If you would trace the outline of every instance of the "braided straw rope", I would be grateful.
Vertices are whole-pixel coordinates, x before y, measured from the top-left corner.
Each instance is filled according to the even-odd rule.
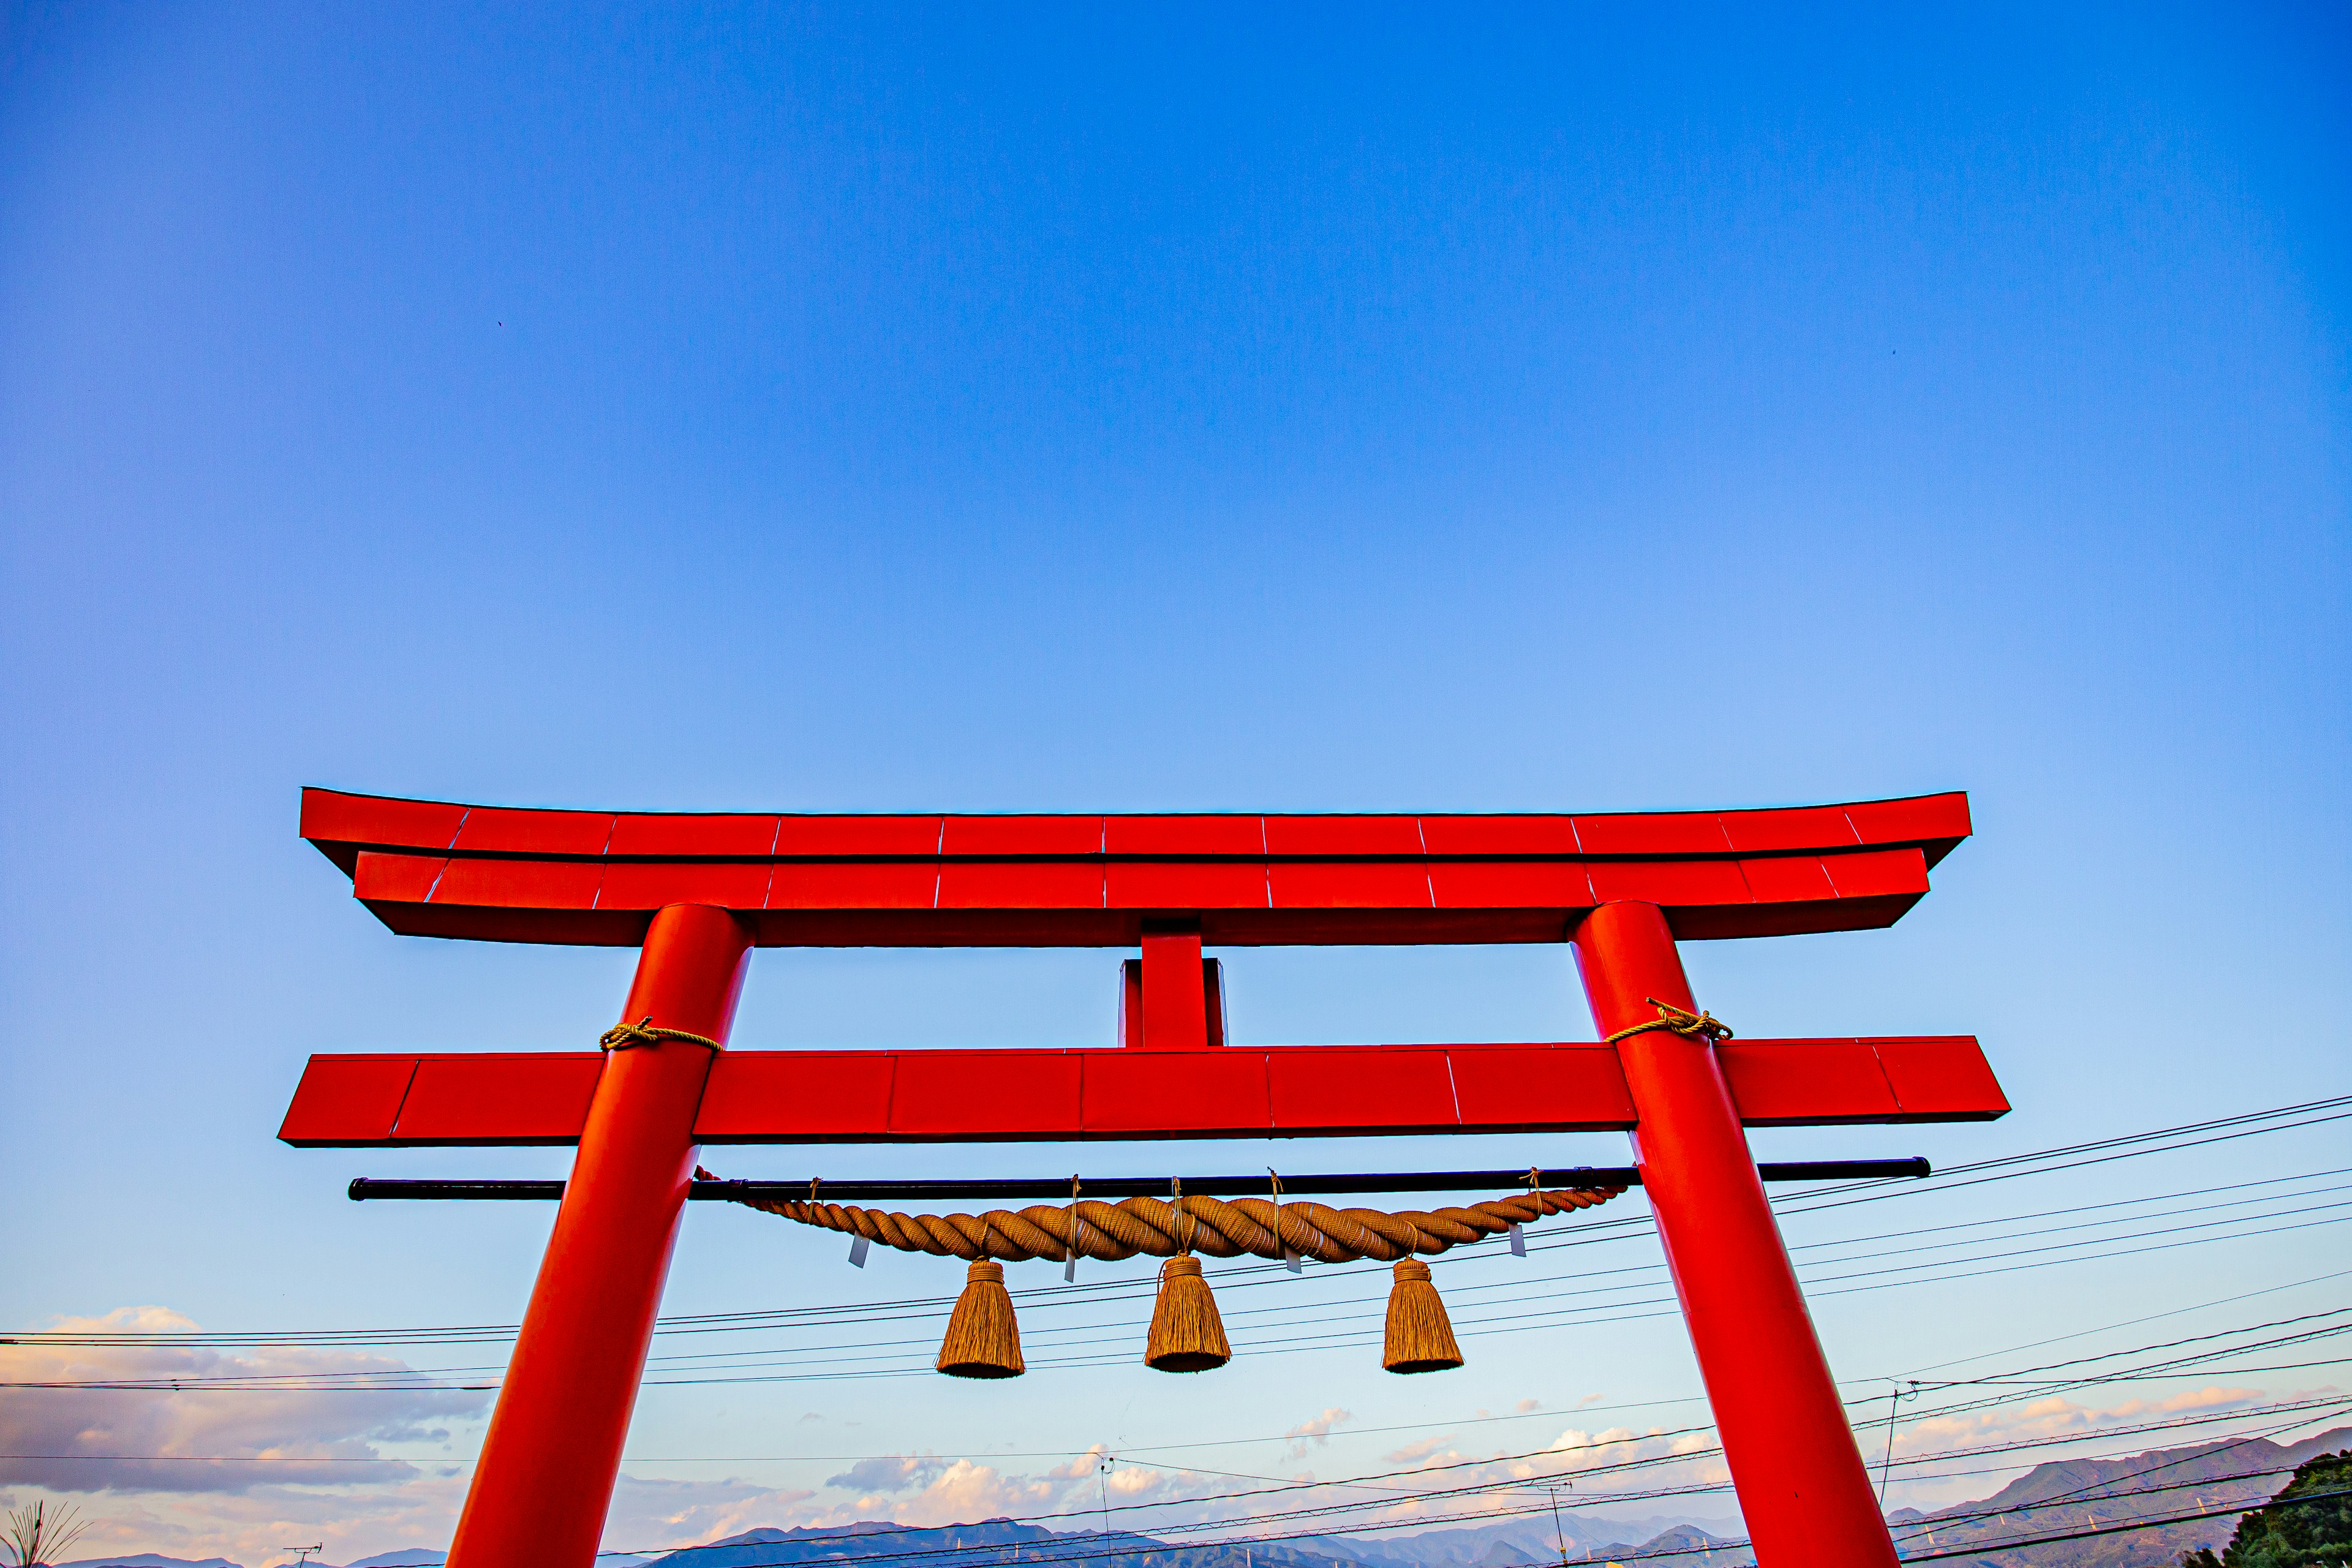
[[[797,1199],[735,1198],[750,1206],[808,1226],[850,1234],[903,1250],[969,1259],[1066,1260],[1075,1247],[1079,1256],[1114,1261],[1143,1253],[1164,1258],[1194,1251],[1221,1258],[1246,1254],[1278,1260],[1286,1249],[1328,1264],[1365,1258],[1391,1261],[1413,1254],[1434,1255],[1543,1216],[1594,1206],[1623,1192],[1622,1187],[1537,1191],[1465,1206],[1391,1213],[1362,1208],[1335,1209],[1313,1202],[1183,1196],[1172,1203],[1143,1195],[1111,1204],[1090,1200],[983,1214],[916,1215]]]
[[[1659,1015],[1657,1018],[1616,1031],[1607,1036],[1603,1043],[1610,1045],[1643,1033],[1663,1030],[1688,1038],[1707,1040],[1711,1043],[1734,1038],[1734,1030],[1705,1011],[1695,1014],[1652,997],[1644,999]]]

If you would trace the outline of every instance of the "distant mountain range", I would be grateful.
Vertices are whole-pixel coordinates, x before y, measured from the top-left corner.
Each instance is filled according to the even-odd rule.
[[[1983,1542],[2072,1532],[2185,1512],[2228,1510],[2216,1517],[2125,1533],[2101,1535],[1947,1560],[1952,1568],[2172,1568],[2183,1552],[2226,1542],[2242,1510],[2265,1501],[2284,1486],[2294,1467],[2314,1457],[2352,1447],[2352,1427],[2342,1427],[2286,1447],[2258,1438],[2153,1451],[2126,1458],[2044,1463],[1989,1498],[1924,1514],[1903,1509],[1889,1516],[1905,1552],[1945,1552]]]
[[[1679,1517],[1612,1522],[1563,1510],[1556,1531],[1551,1518],[1366,1540],[1338,1536],[1262,1543],[1246,1542],[1189,1546],[1128,1532],[1055,1531],[1003,1520],[920,1530],[887,1521],[862,1521],[844,1526],[759,1529],[722,1541],[657,1556],[601,1558],[597,1568],[840,1568],[866,1563],[879,1568],[1556,1568],[1565,1542],[1570,1562],[1603,1563],[1644,1542],[1652,1549],[1698,1548],[1676,1560],[1676,1568],[1735,1568],[1746,1552],[1706,1550],[1719,1540]],[[83,1560],[59,1568],[242,1568],[219,1557],[198,1562],[143,1554]],[[436,1568],[446,1560],[440,1552],[411,1551],[370,1557],[339,1568]],[[1727,1531],[1731,1521],[1704,1521]]]
[[[600,1558],[599,1568],[1538,1568],[1672,1552],[1671,1568],[1738,1568],[1753,1561],[1746,1547],[1727,1544],[1737,1521],[1675,1515],[1618,1521],[1563,1510],[1556,1523],[1549,1514],[1481,1526],[1363,1538],[1341,1536],[1189,1545],[1128,1532],[1056,1531],[1002,1520],[930,1529],[866,1521],[845,1526],[759,1529],[719,1542],[656,1556]],[[2352,1426],[2285,1446],[2253,1439],[2153,1451],[2124,1458],[2043,1463],[1990,1497],[1925,1514],[1906,1508],[1889,1516],[1906,1553],[1945,1552],[1983,1543],[1983,1554],[1944,1560],[1952,1568],[2171,1568],[2182,1552],[2227,1541],[2240,1511],[2268,1500],[2303,1460],[2352,1447]],[[2004,1549],[1993,1543],[2030,1536],[2056,1535],[2169,1514],[2221,1510],[2215,1517],[2138,1531]],[[241,1568],[221,1557],[196,1561],[142,1554],[86,1559],[59,1568]],[[370,1557],[340,1568],[440,1568],[440,1552],[407,1551]]]
[[[1128,1532],[1056,1531],[1002,1520],[929,1530],[871,1521],[846,1527],[763,1529],[655,1559],[648,1568],[825,1568],[861,1563],[887,1564],[888,1568],[1549,1568],[1561,1563],[1564,1541],[1569,1562],[1601,1562],[1642,1549],[1695,1548],[1676,1562],[1696,1568],[1732,1568],[1748,1554],[1719,1548],[1719,1538],[1675,1521],[1610,1521],[1562,1510],[1557,1528],[1551,1518],[1370,1540],[1336,1536],[1268,1542],[1243,1541],[1189,1546]]]

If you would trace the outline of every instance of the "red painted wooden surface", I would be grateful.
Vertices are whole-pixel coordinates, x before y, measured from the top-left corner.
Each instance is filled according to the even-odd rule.
[[[1927,870],[1970,832],[1965,795],[1745,812],[1549,816],[830,816],[541,811],[400,800],[310,789],[303,793],[302,834],[353,879],[355,895],[402,933],[490,940],[635,946],[656,909],[678,902],[713,904],[742,914],[761,945],[1139,946],[1146,921],[1193,921],[1208,945],[1561,942],[1582,915],[1604,901],[1654,902],[1678,939],[1725,938],[1874,928],[1892,923],[1927,890]]]
[[[1561,1044],[963,1051],[730,1051],[714,1064],[694,1131],[706,1143],[985,1142],[1624,1130],[1636,1122],[1617,1050],[1602,1044]],[[312,1057],[279,1136],[302,1147],[562,1143],[577,1140],[605,1058],[598,1052]],[[1743,1121],[1752,1125],[1991,1120],[2009,1109],[1974,1037],[1732,1041],[1717,1050]]]

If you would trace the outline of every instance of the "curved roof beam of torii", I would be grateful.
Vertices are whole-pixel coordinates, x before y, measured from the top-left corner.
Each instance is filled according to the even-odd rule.
[[[303,793],[301,834],[354,880],[354,893],[395,932],[465,939],[599,945],[636,945],[653,911],[669,903],[717,904],[745,915],[761,945],[1134,947],[1147,921],[1194,925],[1209,945],[1400,944],[1557,942],[1592,907],[1615,900],[1657,903],[1683,940],[1870,929],[1890,925],[1928,890],[1927,871],[1971,831],[1963,793],[1843,805],[1704,813],[1559,815],[827,816],[534,810],[409,800],[310,788]]]

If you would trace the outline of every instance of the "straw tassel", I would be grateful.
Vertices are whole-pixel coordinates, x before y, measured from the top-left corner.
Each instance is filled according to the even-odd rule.
[[[1391,1373],[1415,1373],[1459,1368],[1465,1364],[1443,1303],[1433,1286],[1429,1265],[1416,1258],[1404,1258],[1393,1265],[1394,1283],[1388,1306],[1383,1365]]]
[[[1223,1366],[1233,1353],[1198,1258],[1185,1253],[1169,1258],[1161,1268],[1159,1291],[1148,1342],[1146,1365],[1168,1373],[1196,1373]]]
[[[970,1264],[967,1283],[954,1308],[936,1364],[938,1372],[960,1377],[991,1379],[1020,1376],[1025,1370],[1015,1316],[1000,1263],[983,1258]]]

